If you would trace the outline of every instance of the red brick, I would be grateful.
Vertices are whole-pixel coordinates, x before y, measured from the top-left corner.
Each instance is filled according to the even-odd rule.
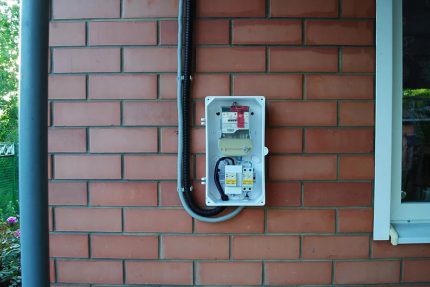
[[[171,259],[210,259],[214,260],[229,259],[229,236],[162,236],[162,258]]]
[[[266,184],[266,205],[270,207],[281,206],[301,206],[301,183],[276,183],[270,182]]]
[[[56,262],[52,259],[49,259],[49,268],[50,282],[55,282],[56,280],[55,263]]]
[[[47,126],[50,127],[51,125],[51,103],[48,102],[47,113]]]
[[[196,21],[195,28],[195,32],[196,44],[229,44],[230,40],[230,25],[228,20],[221,19],[219,20],[210,20],[200,20]]]
[[[220,20],[207,19],[203,20],[197,20],[195,26],[195,44],[228,44],[230,39],[230,34],[229,30],[230,28],[228,20]],[[159,36],[161,45],[177,45],[177,35],[178,31],[177,25],[177,21],[172,21],[160,21],[160,32]]]
[[[304,205],[307,206],[367,206],[371,205],[372,197],[372,185],[369,183],[349,183],[345,182],[327,183],[319,182],[321,183],[314,182],[304,183]]]
[[[335,259],[342,258],[346,259],[353,258],[367,258],[369,255],[369,236],[304,236],[302,243],[302,257],[305,259]]]
[[[233,2],[229,0],[198,0],[196,5],[197,7],[197,15],[200,17],[265,17],[265,0],[236,0]]]
[[[177,21],[167,20],[162,20],[160,21],[159,22],[159,44],[162,45],[176,45],[177,43],[178,30]]]
[[[62,285],[56,284],[54,285],[49,285],[52,287],[67,287],[71,285]],[[87,287],[90,285],[72,285],[75,287]],[[50,279],[51,279],[51,282],[53,282],[52,280],[52,276]]]
[[[351,17],[351,18],[355,17],[360,18],[374,18],[376,13],[376,5],[375,0],[342,0],[342,17]]]
[[[338,17],[338,0],[275,0],[271,0],[271,9],[270,13],[272,17]]]
[[[71,261],[61,260],[57,260],[57,280],[61,283],[84,283],[107,284],[121,284],[123,281],[123,270],[121,261],[98,261],[90,260],[92,261],[75,260]]]
[[[177,183],[175,182],[160,182],[159,185],[159,205],[162,206],[181,206],[181,203],[177,194]]]
[[[167,125],[177,125],[177,109],[176,102],[170,101],[161,101],[159,102],[125,102],[123,106],[123,120],[125,125],[154,125],[158,126]]]
[[[50,234],[49,239],[49,253],[50,257],[68,257],[83,258],[87,258],[89,253],[88,250],[88,236],[86,235],[57,234]]]
[[[206,166],[205,155],[197,155],[195,161],[196,165],[195,170],[196,170],[195,175],[196,173],[196,178],[198,179],[202,178],[206,176]]]
[[[52,177],[52,158],[54,158],[50,155],[48,155],[48,179],[51,179]]]
[[[342,48],[342,72],[375,72],[375,62],[376,58],[375,53],[375,48]]]
[[[259,262],[198,262],[197,265],[196,283],[200,285],[260,285],[262,280],[262,264]]]
[[[162,128],[161,131],[161,139],[160,137],[161,143],[161,152],[166,153],[172,153],[177,152],[178,138],[178,129],[176,128]],[[203,136],[204,134],[204,129],[200,129],[203,131]],[[192,139],[195,137],[191,137]]]
[[[204,117],[205,117],[205,106],[203,101],[198,101],[200,102],[195,102],[193,112],[195,112],[195,125],[198,126],[202,126],[201,122],[201,118]]]
[[[300,20],[237,20],[233,22],[233,43],[238,44],[302,44],[302,24]]]
[[[181,206],[177,192],[176,182],[160,182],[160,193],[159,206]],[[205,186],[201,184],[195,184],[193,191],[193,196],[196,203],[200,206],[205,206]]]
[[[52,153],[53,152],[86,152],[86,130],[84,129],[66,128],[68,129],[58,128],[48,128],[48,151]]]
[[[49,99],[86,99],[86,85],[85,76],[67,75],[50,75],[48,78],[48,88],[49,86],[48,93]]]
[[[191,96],[194,98],[205,98],[206,96],[223,95],[230,95],[230,80],[228,74],[196,74],[193,78],[193,82]],[[160,98],[165,99],[176,99],[176,75],[163,74],[165,75],[160,75]]]
[[[270,285],[278,285],[287,286],[299,284],[309,285],[308,284],[314,285],[331,284],[332,265],[331,262],[265,262],[265,284]]]
[[[48,49],[48,73],[51,73],[52,71],[52,62],[51,57],[52,59],[52,54],[51,50],[53,49]]]
[[[340,173],[339,175],[341,179],[374,179],[374,160],[373,156],[340,156],[339,167]]]
[[[56,155],[54,159],[55,175],[55,179],[121,179],[121,157],[118,155],[78,155],[74,156],[66,155]]]
[[[121,208],[55,208],[55,223],[56,231],[80,231],[103,232],[117,232],[121,231],[122,222],[121,221]]]
[[[105,126],[120,125],[120,106],[118,102],[56,102],[53,107],[53,119],[54,125],[59,126]]]
[[[193,77],[193,81],[192,94],[193,98],[204,98],[207,96],[225,96],[230,94],[230,79],[228,74],[197,74]]]
[[[239,74],[234,76],[234,95],[244,96],[253,95],[259,95],[264,96],[269,99],[302,99],[302,85],[303,77],[300,75],[284,75],[280,74],[260,75]]]
[[[232,259],[239,260],[247,259],[245,260],[284,259],[298,259],[300,250],[300,240],[298,236],[234,236],[232,240]]]
[[[89,186],[90,192],[91,204],[95,206],[157,206],[157,187],[156,183],[148,182],[91,182]]]
[[[93,153],[116,153],[139,152],[157,152],[157,128],[92,128],[90,131],[90,151]]]
[[[268,118],[270,125],[305,126],[332,126],[337,124],[337,110],[336,103],[329,102],[304,101],[300,102],[288,101],[290,102],[269,102],[268,109]]]
[[[147,47],[143,48],[124,48],[124,72],[175,72],[177,68],[177,52],[176,48],[164,48]]]
[[[120,48],[55,48],[53,55],[53,71],[56,73],[67,73],[90,72],[120,72]]]
[[[208,47],[206,48],[201,48],[197,49],[196,62],[198,72],[261,72],[265,71],[265,47],[236,47],[232,48],[220,47]]]
[[[368,153],[373,151],[373,129],[369,128],[345,128],[341,129],[337,128],[311,128],[305,130],[306,143],[305,148],[305,152],[314,153]]]
[[[308,20],[306,23],[306,33],[305,40],[307,45],[370,45],[374,44],[374,21],[368,21],[324,20]]]
[[[142,21],[125,21],[121,22],[89,22],[89,45],[153,45],[157,43],[156,26],[156,22]]]
[[[231,220],[215,224],[198,221],[195,222],[195,232],[200,233],[262,233],[264,230],[264,211],[261,209],[253,209],[247,208],[238,215]]]
[[[360,209],[338,209],[338,232],[371,232],[373,227],[373,210],[370,208],[364,208]]]
[[[394,283],[399,282],[400,274],[400,261],[369,261],[347,262],[339,261],[335,263],[335,272],[334,283],[339,284],[351,284]]]
[[[56,182],[50,181],[48,186],[49,194],[49,205],[87,205],[87,193],[86,182]]]
[[[270,48],[270,65],[269,70],[272,72],[338,72],[338,48]]]
[[[51,22],[49,28],[49,46],[81,46],[85,45],[85,22]]]
[[[373,241],[372,246],[372,258],[393,258],[416,257],[430,257],[430,244],[406,244],[394,246],[388,241]]]
[[[294,128],[271,128],[266,130],[266,144],[269,150],[270,154],[278,153],[297,152],[302,152],[303,133],[302,129]]]
[[[404,260],[403,263],[404,264],[403,269],[403,281],[408,282],[426,282],[426,283],[430,281],[430,260]]]
[[[192,232],[192,219],[183,209],[143,209],[129,208],[125,210],[125,223],[124,230],[127,232],[159,232],[182,233]]]
[[[158,261],[146,261],[142,262],[136,261],[126,262],[126,284],[169,284],[192,285],[193,279],[193,262],[180,262]]]
[[[373,99],[374,87],[374,78],[370,76],[349,76],[327,75],[311,75],[306,77],[307,98],[312,99]]]
[[[124,177],[127,179],[136,179],[140,180],[147,179],[175,179],[177,170],[177,159],[176,155],[150,155],[146,156],[124,156]]]
[[[191,134],[191,152],[196,153],[205,153],[206,146],[205,135],[205,129],[200,129],[194,128],[196,129],[192,129]],[[176,147],[177,145],[177,140],[176,142]]]
[[[374,126],[374,102],[359,102],[353,101],[355,102],[340,102],[339,107],[339,121],[340,125],[347,126]]]
[[[335,232],[335,214],[334,210],[298,209],[290,209],[288,210],[268,210],[267,219],[267,226],[268,232],[275,233],[282,232],[305,233]]]
[[[409,284],[404,283],[400,285],[391,285],[393,286],[410,287],[418,287],[416,286],[423,287],[430,287],[430,285],[428,284],[426,284],[422,285],[424,284],[417,285],[413,283]],[[380,284],[382,285],[372,285],[372,287],[384,287],[388,285],[386,285]]]
[[[157,77],[154,75],[91,75],[89,78],[89,98],[98,99],[155,99],[157,96]]]
[[[197,205],[205,207],[206,206],[205,199],[206,201],[205,189],[205,185],[204,185],[200,183],[196,182],[193,187],[193,191],[192,195]],[[193,165],[190,166],[193,167]]]
[[[128,18],[144,18],[173,17],[177,17],[178,7],[178,0],[125,0],[123,6],[123,17]]]
[[[158,236],[132,236],[102,235],[91,235],[91,254],[93,258],[106,258],[129,259],[137,259],[141,258],[150,259],[154,259],[158,258]]]
[[[120,0],[53,0],[52,7],[52,14],[54,19],[80,19],[85,18],[89,19],[96,18],[120,18]]]
[[[49,231],[53,231],[53,209],[52,207],[48,207],[48,227]]]
[[[269,162],[269,176],[271,180],[314,180],[321,179],[325,180],[336,179],[337,167],[337,160],[336,156],[279,156],[275,155],[270,157]]]
[[[161,152],[168,153],[173,153],[177,152],[178,138],[178,132],[177,128],[162,128],[161,131]],[[191,151],[194,153],[205,153],[205,129],[191,129]]]
[[[159,97],[162,99],[176,99],[177,95],[177,78],[176,74],[162,74],[158,77],[160,77],[159,82]]]

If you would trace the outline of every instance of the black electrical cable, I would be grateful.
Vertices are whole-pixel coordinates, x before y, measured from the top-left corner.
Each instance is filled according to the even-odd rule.
[[[208,209],[202,208],[196,204],[192,195],[190,175],[190,137],[191,139],[190,130],[190,104],[191,84],[193,48],[193,24],[195,9],[195,0],[186,0],[184,13],[185,15],[184,44],[184,52],[183,85],[182,89],[183,107],[182,105],[183,113],[183,124],[182,128],[183,132],[183,136],[182,140],[183,146],[183,163],[182,161],[183,176],[182,180],[184,191],[184,197],[192,210],[198,215],[206,217],[211,217],[217,215],[226,209],[223,207],[216,207]]]

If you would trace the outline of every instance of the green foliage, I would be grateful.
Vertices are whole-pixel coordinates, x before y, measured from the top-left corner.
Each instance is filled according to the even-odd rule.
[[[0,286],[5,286],[12,287],[21,286],[21,276],[20,253],[20,236],[19,223],[13,223],[2,220],[0,223]]]
[[[6,204],[4,209],[0,209],[0,221],[2,222],[8,220],[6,219],[12,215],[17,214],[18,214],[18,210],[19,202],[17,201],[10,201]]]
[[[18,160],[17,156],[9,156],[5,157],[0,157],[0,220],[1,218],[1,209],[7,214],[15,214],[9,210],[8,211],[8,206],[10,206],[11,202],[16,202],[18,198]],[[17,209],[14,210],[18,211]]]
[[[424,89],[404,89],[403,92],[403,97],[430,97],[430,89],[426,89],[422,88]]]
[[[18,0],[0,0],[0,142],[17,142],[18,138],[17,126],[18,120],[18,58],[19,54],[18,50],[19,30],[19,11]]]
[[[18,50],[19,30],[19,11],[18,0],[0,0],[0,142],[12,142],[17,143],[18,139],[18,60],[19,54]],[[15,215],[18,207],[17,203],[9,200],[9,204],[2,203],[3,210],[0,210],[0,286],[21,286],[21,281],[19,224],[5,221],[7,217]],[[0,175],[4,176],[4,170],[0,170]],[[0,188],[0,201],[2,198],[2,191]]]

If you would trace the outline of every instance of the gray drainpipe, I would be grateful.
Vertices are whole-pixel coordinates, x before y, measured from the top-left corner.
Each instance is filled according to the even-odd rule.
[[[19,137],[19,180],[20,202],[21,240],[22,287],[49,287],[49,244],[48,221],[48,192],[47,131],[48,51],[49,17],[49,0],[21,0],[21,53],[20,76]]]

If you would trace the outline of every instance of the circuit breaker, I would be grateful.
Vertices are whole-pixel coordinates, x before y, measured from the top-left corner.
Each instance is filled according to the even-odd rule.
[[[217,97],[205,97],[205,114],[204,123],[206,127],[206,177],[203,181],[206,185],[206,205],[211,206],[260,206],[265,204],[265,162],[264,157],[269,153],[265,145],[265,98],[260,96],[243,96],[239,97],[219,96]]]

